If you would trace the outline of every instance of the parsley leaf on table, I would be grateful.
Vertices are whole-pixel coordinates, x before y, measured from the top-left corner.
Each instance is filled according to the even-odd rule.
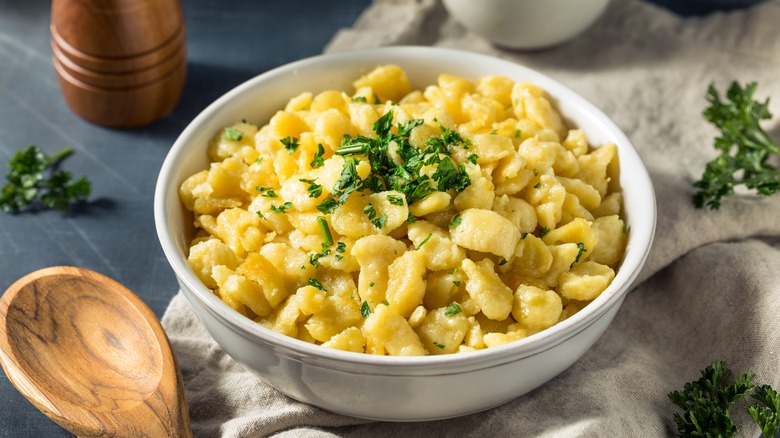
[[[758,194],[767,196],[780,191],[780,171],[768,163],[771,156],[780,156],[780,147],[761,127],[759,122],[773,117],[768,109],[768,98],[763,103],[752,99],[758,84],[751,82],[743,87],[736,81],[730,85],[725,95],[726,101],[722,100],[714,85],[710,84],[707,91],[707,99],[710,104],[703,113],[705,119],[720,129],[720,136],[714,140],[714,148],[721,152],[718,157],[708,163],[700,180],[693,184],[698,190],[693,197],[693,202],[697,208],[708,207],[712,209],[719,209],[723,198],[733,194],[735,186],[742,185],[755,190]]]
[[[66,148],[48,157],[40,148],[31,145],[24,149],[16,152],[14,156],[9,163],[9,170],[6,176],[6,182],[0,193],[0,208],[7,213],[14,213],[41,208],[50,209],[68,210],[72,205],[87,198],[91,190],[91,183],[84,177],[74,180],[72,173],[57,169],[57,165],[73,152],[71,148]]]
[[[780,395],[768,385],[756,386],[752,383],[754,376],[753,372],[747,372],[735,378],[733,383],[726,383],[732,372],[723,361],[715,361],[701,371],[701,378],[685,384],[682,391],[673,391],[668,394],[669,399],[683,410],[683,414],[675,413],[673,417],[678,429],[678,437],[720,437],[727,438],[736,436],[738,430],[732,419],[730,410],[733,404],[747,395],[760,402],[764,405],[753,405],[745,408],[760,428],[764,437],[776,437],[780,423]]]

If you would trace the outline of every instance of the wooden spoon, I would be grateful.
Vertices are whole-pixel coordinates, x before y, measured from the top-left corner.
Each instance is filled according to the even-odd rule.
[[[50,418],[69,431],[80,436],[112,436],[191,437],[188,412],[181,375],[167,337],[152,311],[132,292],[117,282],[96,272],[74,267],[50,267],[31,273],[10,286],[0,300],[0,361],[9,379],[24,396]]]

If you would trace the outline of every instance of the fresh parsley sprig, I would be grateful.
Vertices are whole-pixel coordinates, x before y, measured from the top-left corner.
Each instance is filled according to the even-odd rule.
[[[59,163],[73,152],[71,148],[66,148],[48,157],[40,148],[31,145],[24,149],[16,152],[14,156],[9,163],[9,170],[6,176],[6,182],[0,193],[0,208],[7,213],[14,213],[42,208],[66,211],[73,205],[86,199],[91,192],[91,183],[84,176],[75,180],[72,173],[57,169]]]
[[[695,381],[686,383],[681,391],[676,390],[668,394],[669,399],[683,410],[683,414],[675,413],[673,417],[678,429],[678,437],[734,437],[738,431],[731,417],[731,407],[739,400],[748,395],[763,404],[749,406],[746,410],[761,429],[764,437],[776,437],[780,423],[780,395],[768,385],[756,386],[752,383],[754,375],[751,371],[738,376],[730,385],[726,383],[732,372],[722,361],[715,361],[700,372],[702,377]]]
[[[769,163],[771,156],[780,156],[780,146],[760,127],[760,121],[772,118],[768,108],[769,98],[762,102],[752,99],[758,84],[752,81],[743,87],[735,80],[726,91],[724,102],[713,84],[709,85],[706,98],[710,104],[703,112],[705,119],[720,129],[720,135],[714,141],[714,148],[720,152],[719,156],[707,164],[700,180],[693,183],[698,190],[692,198],[696,208],[708,207],[712,209],[718,209],[723,198],[733,194],[735,186],[743,185],[761,195],[767,196],[780,191],[780,171]]]

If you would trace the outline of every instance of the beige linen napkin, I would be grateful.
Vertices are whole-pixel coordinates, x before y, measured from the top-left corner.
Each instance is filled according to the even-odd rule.
[[[642,154],[653,178],[659,207],[656,239],[637,289],[629,295],[612,325],[588,353],[560,376],[536,390],[501,407],[457,419],[418,423],[376,423],[340,416],[294,401],[270,388],[229,358],[206,333],[180,292],[173,300],[162,320],[182,366],[195,436],[496,436],[667,436],[676,432],[671,417],[675,409],[665,394],[698,377],[698,371],[715,359],[723,359],[736,371],[754,370],[757,382],[780,386],[780,195],[770,199],[746,195],[726,200],[719,211],[697,210],[691,205],[692,184],[714,153],[711,144],[716,131],[701,118],[706,87],[712,80],[722,89],[732,80],[759,82],[758,97],[775,97],[770,109],[780,117],[780,37],[776,36],[780,15],[780,1],[773,0],[743,11],[712,14],[702,18],[682,18],[639,0],[614,0],[598,24],[573,41],[546,51],[520,52],[497,49],[451,20],[437,0],[376,0],[352,27],[337,34],[326,50],[339,51],[362,47],[408,44],[442,46],[490,54],[534,68],[570,86],[596,104],[622,128]],[[735,414],[746,435],[758,433],[743,413]],[[767,127],[775,139],[780,138],[780,122]]]

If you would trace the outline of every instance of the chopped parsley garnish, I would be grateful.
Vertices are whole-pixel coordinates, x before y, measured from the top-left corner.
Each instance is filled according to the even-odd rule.
[[[373,223],[376,228],[380,229],[384,227],[386,225],[387,215],[383,213],[382,215],[381,215],[377,218],[370,221]]]
[[[235,128],[229,127],[225,128],[223,137],[227,140],[234,141],[241,141],[243,138],[243,132],[240,130]]]
[[[322,291],[326,291],[326,290],[320,281],[314,278],[308,278],[310,279],[306,282],[310,285]]]
[[[441,160],[437,169],[432,175],[432,179],[437,181],[437,191],[446,191],[450,189],[454,189],[459,192],[463,190],[471,184],[471,180],[465,170],[465,166],[461,163],[457,169],[452,161],[449,157],[446,157]]]
[[[396,195],[389,195],[387,196],[388,202],[392,205],[400,206],[404,205],[403,198],[402,196]]]
[[[317,148],[317,150],[310,164],[313,168],[317,168],[323,166],[324,164],[324,148],[322,144],[318,143]]]
[[[415,249],[415,250],[419,250],[422,246],[430,240],[432,236],[432,233],[429,233],[429,234]]]
[[[281,139],[280,140],[284,147],[290,155],[294,153],[300,146],[299,142],[299,138],[289,136]]]
[[[382,214],[381,216],[377,217],[377,213],[372,203],[368,203],[364,208],[363,211],[371,222],[373,223],[375,227],[380,229],[384,227],[386,223],[387,218],[386,214]]]
[[[479,158],[477,154],[471,153],[467,158],[467,160],[473,164],[477,164],[477,159]]]
[[[410,212],[407,217],[407,222],[411,223],[415,223],[417,220],[417,218]]]
[[[364,96],[357,96],[353,98],[352,97],[352,102],[368,103],[367,102],[367,98]]]
[[[460,287],[461,283],[461,281],[459,280],[453,280],[452,282],[456,287]]]
[[[383,300],[381,304],[386,305],[384,306],[389,306],[389,302],[385,299],[386,300]]]
[[[329,198],[324,201],[316,206],[317,210],[318,210],[324,214],[329,214],[333,212],[339,205],[337,201],[333,198]]]
[[[461,214],[456,214],[453,219],[449,224],[449,226],[456,226],[460,225],[462,221]]]
[[[445,349],[446,347],[442,344],[436,341],[433,341],[433,345],[441,349]]]
[[[336,252],[341,254],[345,253],[346,249],[346,244],[343,242],[338,242],[336,249]]]
[[[361,315],[363,318],[367,318],[370,314],[371,313],[369,305],[367,301],[363,301],[360,310]]]
[[[329,226],[325,217],[319,216],[317,220],[323,239],[322,246],[324,250],[332,246],[334,242],[331,234]]]
[[[274,190],[269,188],[268,190],[261,194],[261,196],[269,198],[278,198],[278,196]]]
[[[375,285],[375,283],[373,282],[369,282],[369,287],[374,287]]]
[[[541,182],[537,182],[533,187],[533,188],[537,189],[541,187]]]
[[[449,317],[451,317],[457,314],[462,312],[461,308],[457,303],[453,302],[448,307],[445,311],[445,315]]]
[[[408,204],[424,197],[435,191],[464,190],[471,182],[463,164],[456,166],[449,155],[452,147],[460,145],[466,149],[471,142],[463,139],[458,132],[441,126],[441,137],[430,137],[424,148],[417,148],[410,143],[409,138],[412,130],[423,123],[423,119],[416,119],[393,126],[394,111],[390,110],[378,119],[373,126],[376,137],[345,135],[335,153],[346,157],[344,167],[339,178],[332,190],[338,204],[343,204],[351,192],[367,190],[374,193],[383,191],[392,190],[400,192]],[[356,155],[364,157],[370,165],[370,174],[363,179],[356,173],[359,160]],[[399,164],[391,159],[388,153],[391,142],[403,162]],[[430,177],[420,171],[425,166],[436,166],[435,170]],[[390,202],[394,205],[403,205],[396,202],[403,201],[397,194]]]
[[[516,138],[520,138],[522,134],[522,131],[520,129],[516,129],[515,132],[515,136]]]
[[[506,259],[504,259],[500,262],[499,262],[498,266],[502,266],[506,264],[509,261]]]
[[[56,169],[58,164],[73,152],[69,147],[49,157],[36,146],[29,146],[25,149],[17,151],[8,164],[9,170],[6,176],[6,181],[0,192],[0,207],[5,213],[42,208],[51,208],[66,211],[74,204],[85,200],[91,191],[91,184],[84,176],[74,181],[72,173]],[[44,172],[49,169],[48,179]]]
[[[270,212],[278,214],[286,213],[285,212],[294,206],[291,202],[286,202],[280,206],[275,206],[271,205]]]
[[[256,211],[257,216],[261,219],[265,219],[265,216],[263,215],[261,211]]]
[[[316,268],[318,268],[320,264],[319,259],[327,256],[331,253],[330,249],[322,249],[324,250],[319,253],[313,253],[308,255],[309,263]]]
[[[525,239],[529,233],[527,232],[522,232],[521,235],[521,239]]]
[[[316,183],[315,180],[301,178],[300,181],[308,184],[307,192],[309,193],[309,197],[316,198],[322,195],[322,186]]]
[[[579,250],[576,257],[574,261],[570,266],[570,268],[576,263],[578,263],[583,253],[587,251],[583,242],[578,242],[580,243],[577,243],[578,250]]]
[[[540,232],[540,237],[542,237],[549,233],[550,229],[546,227],[543,227]]]

